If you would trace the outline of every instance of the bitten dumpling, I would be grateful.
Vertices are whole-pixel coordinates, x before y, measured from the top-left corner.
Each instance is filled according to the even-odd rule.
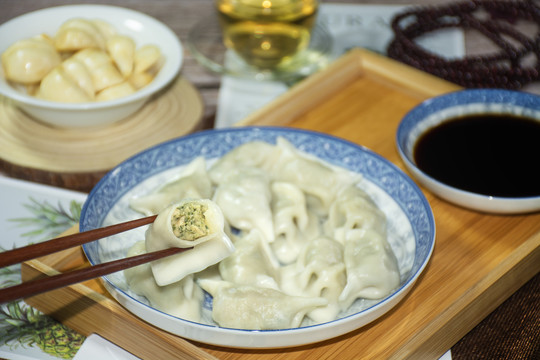
[[[158,214],[156,219],[146,232],[145,246],[147,251],[151,252],[173,247],[186,248],[194,248],[184,252],[151,262],[152,271],[158,285],[163,286],[176,282],[188,275],[202,270],[222,260],[234,251],[234,246],[224,231],[224,219],[221,211],[214,202],[206,199],[195,200],[187,199],[170,206]]]
[[[199,280],[199,284],[202,288],[213,296],[212,318],[222,327],[257,330],[267,330],[293,328],[300,326],[306,312],[327,304],[327,300],[319,297],[309,297],[289,296],[278,290],[248,286],[236,285],[226,281],[206,280]]]

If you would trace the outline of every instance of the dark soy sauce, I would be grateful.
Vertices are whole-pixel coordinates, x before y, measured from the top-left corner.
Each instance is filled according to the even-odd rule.
[[[413,155],[417,166],[430,176],[446,184],[463,190],[490,196],[503,197],[523,197],[540,196],[540,121],[528,118],[509,115],[483,114],[481,115],[470,115],[446,121],[422,134],[415,145]]]

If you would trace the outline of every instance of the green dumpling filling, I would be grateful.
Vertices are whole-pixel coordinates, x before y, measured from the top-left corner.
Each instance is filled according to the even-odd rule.
[[[176,208],[173,212],[171,219],[171,224],[174,235],[180,239],[185,240],[192,241],[209,234],[209,230],[204,213],[208,210],[206,205],[193,202],[188,202]]]

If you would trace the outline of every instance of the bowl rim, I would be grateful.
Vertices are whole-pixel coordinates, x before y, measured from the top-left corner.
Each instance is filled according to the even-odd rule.
[[[16,102],[24,105],[53,110],[77,111],[80,110],[98,110],[120,106],[142,100],[150,96],[164,87],[172,81],[179,73],[183,64],[183,54],[184,48],[179,38],[169,26],[161,21],[151,16],[139,11],[115,5],[97,4],[71,4],[48,7],[39,9],[22,14],[5,22],[0,25],[0,32],[9,27],[15,26],[20,22],[24,22],[33,17],[45,15],[61,11],[68,11],[73,9],[74,13],[72,17],[85,18],[84,10],[87,9],[106,11],[113,11],[141,19],[155,27],[159,28],[167,37],[171,41],[172,47],[167,50],[174,54],[174,58],[166,59],[166,66],[172,71],[158,79],[157,76],[151,83],[132,94],[112,100],[75,103],[70,103],[51,101],[40,99],[23,93],[18,91],[8,84],[3,75],[3,70],[0,66],[1,81],[7,86],[0,86],[0,94],[11,99]],[[59,25],[65,20],[59,20]]]
[[[190,324],[198,329],[203,329],[231,337],[238,335],[250,334],[258,339],[267,336],[272,336],[273,341],[290,341],[287,334],[297,334],[306,335],[316,331],[324,331],[328,328],[332,328],[337,322],[351,326],[354,320],[360,318],[374,316],[366,322],[354,327],[326,338],[294,344],[289,343],[276,347],[297,346],[320,341],[344,334],[363,326],[377,318],[388,311],[401,301],[419,278],[428,264],[434,250],[436,234],[436,229],[434,217],[431,207],[424,195],[413,180],[394,164],[380,155],[363,146],[335,136],[316,131],[273,126],[248,126],[239,128],[212,129],[194,133],[156,145],[137,154],[126,160],[106,174],[90,192],[81,212],[81,231],[85,231],[86,225],[85,220],[90,200],[108,182],[110,178],[121,172],[125,164],[136,163],[139,158],[172,144],[189,139],[203,138],[213,133],[226,134],[234,132],[252,132],[269,130],[279,133],[297,133],[320,137],[351,146],[379,160],[389,167],[414,190],[416,195],[421,202],[419,206],[425,211],[429,231],[428,246],[425,257],[421,259],[418,268],[413,272],[388,296],[360,311],[329,322],[295,328],[276,330],[254,330],[229,328],[195,322],[179,318],[156,309],[134,298],[106,277],[102,278],[108,286],[114,287],[120,297],[113,296],[122,303],[122,296],[138,303],[154,314],[160,314],[167,318],[171,318],[182,323]],[[216,345],[227,346],[228,343],[210,339],[205,340],[192,339]],[[83,249],[91,264],[95,263],[85,243]],[[271,345],[245,346],[247,348],[277,348]],[[117,197],[119,198],[136,185],[133,185]],[[405,204],[398,204],[406,214]],[[152,173],[143,177],[147,179],[156,174]],[[236,345],[232,347],[238,348],[243,347]],[[279,135],[273,135],[276,139]],[[416,235],[414,240],[418,242]]]
[[[518,197],[506,197],[485,195],[465,190],[448,185],[429,175],[417,167],[410,151],[406,150],[406,144],[411,138],[410,134],[413,129],[431,115],[447,109],[476,104],[488,105],[497,104],[504,104],[509,106],[501,114],[510,114],[510,108],[522,108],[540,112],[540,96],[520,91],[501,89],[465,89],[451,92],[433,97],[423,101],[405,114],[397,128],[395,139],[398,152],[405,164],[417,178],[421,176],[424,183],[429,182],[444,190],[479,201],[484,202],[489,210],[489,204],[493,204],[493,210],[497,211],[496,206],[515,205],[520,209],[519,203],[528,203],[532,201],[539,202],[536,206],[540,210],[540,196]],[[449,119],[442,119],[439,124]],[[486,111],[491,114],[495,111]],[[535,119],[540,122],[540,118]]]

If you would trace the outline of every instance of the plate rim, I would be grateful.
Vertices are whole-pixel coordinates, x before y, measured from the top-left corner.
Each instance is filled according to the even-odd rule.
[[[208,136],[216,132],[221,134],[249,132],[260,132],[264,137],[269,138],[263,133],[269,131],[273,132],[271,136],[274,140],[287,133],[293,133],[319,137],[340,143],[347,147],[352,147],[376,159],[389,168],[414,190],[415,194],[421,201],[421,209],[425,212],[427,225],[429,230],[427,254],[417,270],[413,273],[391,294],[372,305],[356,313],[326,323],[280,330],[253,330],[225,328],[186,320],[168,314],[142,303],[145,308],[155,314],[161,314],[167,318],[172,318],[176,321],[181,320],[180,324],[190,324],[198,329],[213,332],[217,329],[219,333],[225,331],[226,341],[215,338],[207,339],[193,338],[169,328],[165,330],[190,339],[214,345],[238,348],[279,348],[304,345],[329,339],[348,333],[353,330],[362,327],[378,318],[391,309],[405,297],[427,266],[434,250],[436,234],[435,220],[430,204],[420,189],[410,177],[393,163],[365,146],[328,134],[312,130],[299,129],[275,126],[247,126],[243,127],[205,130],[170,140],[147,149],[129,158],[107,173],[90,192],[81,212],[81,231],[89,230],[84,222],[90,201],[107,181],[121,172],[125,164],[133,163],[139,158],[160,151],[176,143]],[[121,294],[120,298],[112,294],[124,306],[123,296],[140,303],[121,289],[117,288],[109,279],[104,278],[105,282]],[[343,331],[335,331],[322,337],[317,337],[315,333],[320,333],[332,328],[336,321],[343,321]],[[383,189],[400,207],[410,221],[409,214],[400,202],[396,202],[396,198]],[[291,340],[291,332],[304,336],[301,342]],[[119,199],[140,182],[138,181],[114,198]],[[145,175],[143,181],[169,168],[154,171]],[[93,265],[92,256],[88,254],[87,243],[82,247],[89,261]],[[368,314],[366,322],[352,324],[356,318],[361,318]],[[240,343],[232,341],[229,337],[234,337],[239,335],[244,337]],[[252,335],[254,344],[245,344],[247,334]],[[416,229],[411,225],[416,239],[417,237]],[[371,181],[370,175],[361,174]],[[247,142],[255,140],[251,137]],[[101,222],[107,216],[103,215]]]

